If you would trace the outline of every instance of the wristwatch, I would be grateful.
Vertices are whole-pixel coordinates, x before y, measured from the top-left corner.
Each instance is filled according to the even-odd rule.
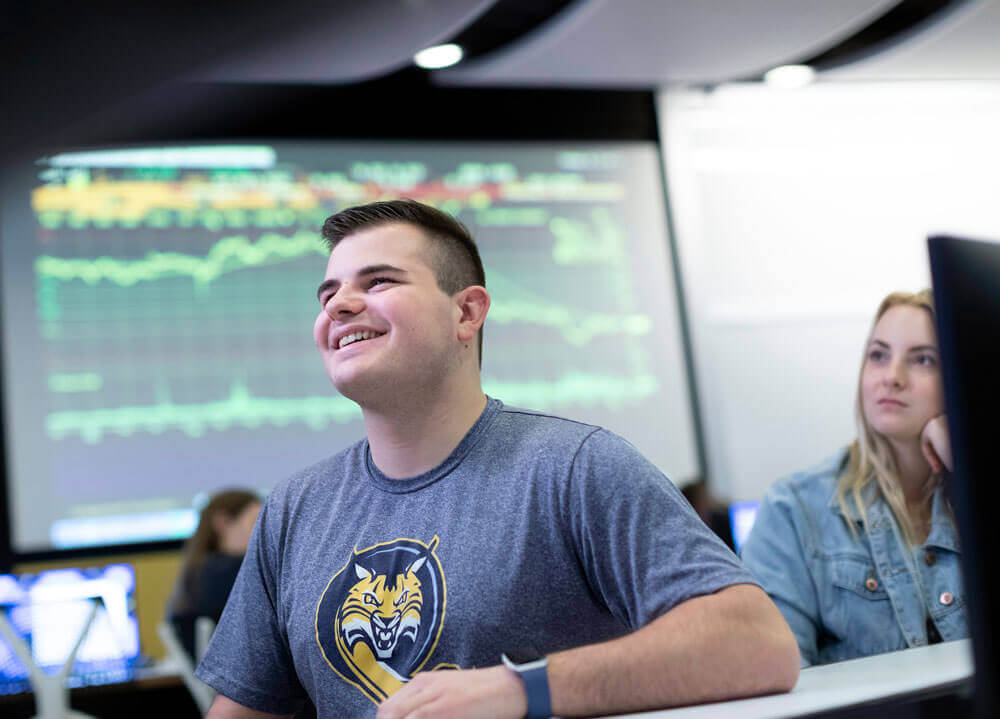
[[[551,719],[551,701],[547,673],[548,659],[539,652],[529,649],[507,651],[501,655],[503,664],[519,675],[524,684],[528,702],[528,709],[525,719]]]

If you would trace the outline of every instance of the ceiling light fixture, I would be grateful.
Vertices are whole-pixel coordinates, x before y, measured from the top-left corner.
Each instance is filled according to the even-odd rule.
[[[417,66],[426,69],[438,69],[448,67],[460,62],[463,56],[463,51],[461,47],[455,44],[442,44],[444,45],[433,46],[420,51],[414,55],[414,61]]]
[[[763,79],[770,86],[783,89],[791,89],[803,87],[809,84],[814,80],[816,73],[811,66],[804,65],[784,65],[772,69],[764,74]]]

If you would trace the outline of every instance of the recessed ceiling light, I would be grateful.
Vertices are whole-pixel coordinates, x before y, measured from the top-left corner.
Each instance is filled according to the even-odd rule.
[[[454,65],[462,59],[463,55],[463,51],[461,47],[455,44],[444,44],[427,48],[417,53],[414,57],[414,61],[417,66],[426,69],[438,69]]]
[[[785,89],[799,88],[807,85],[811,83],[815,77],[815,71],[810,67],[806,65],[784,65],[772,69],[765,73],[763,77],[765,82],[774,87]]]

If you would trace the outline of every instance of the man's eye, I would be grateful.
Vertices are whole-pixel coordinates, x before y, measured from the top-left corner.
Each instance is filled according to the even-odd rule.
[[[382,284],[394,283],[393,279],[385,277],[375,277],[370,280],[370,286],[374,286]]]

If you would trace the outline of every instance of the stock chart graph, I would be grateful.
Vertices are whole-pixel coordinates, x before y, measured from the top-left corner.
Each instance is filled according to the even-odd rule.
[[[198,497],[222,485],[254,486],[264,491],[291,473],[363,437],[360,409],[332,389],[312,344],[316,284],[322,279],[327,254],[318,231],[326,217],[346,206],[407,196],[440,207],[466,224],[479,244],[493,301],[484,334],[483,389],[506,402],[601,424],[621,433],[666,470],[694,471],[694,450],[666,240],[655,148],[647,145],[547,147],[306,144],[151,147],[54,154],[25,169],[5,195],[4,257],[5,394],[14,481],[15,535],[24,547],[71,546],[181,537],[191,530]]]

